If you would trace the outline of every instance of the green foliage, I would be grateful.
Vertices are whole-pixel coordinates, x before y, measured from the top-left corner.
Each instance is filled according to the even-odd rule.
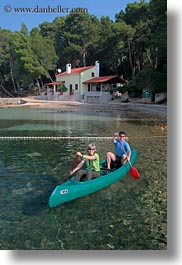
[[[144,1],[141,1],[138,3],[139,2],[129,3],[128,4],[125,11],[125,16],[123,17],[126,23],[132,26],[133,27],[135,27],[136,23],[141,22],[139,21],[144,21],[148,20],[149,14],[149,4]]]
[[[94,65],[95,61],[99,60],[101,64],[101,75],[122,75],[125,79],[133,81],[119,89],[136,94],[140,93],[141,89],[146,87],[154,91],[165,91],[167,86],[167,19],[166,15],[167,5],[167,0],[151,0],[148,3],[143,0],[139,2],[128,3],[125,10],[118,10],[115,21],[113,21],[107,16],[103,16],[99,19],[95,16],[85,13],[71,13],[64,17],[56,17],[53,22],[44,22],[29,32],[24,22],[20,31],[16,32],[0,29],[0,84],[11,90],[18,90],[22,83],[26,84],[37,82],[43,83],[41,80],[54,79],[54,69],[58,67],[64,70],[67,63],[71,63],[73,67],[80,67],[86,65]]]
[[[117,87],[117,89],[120,93],[124,93],[128,91],[129,95],[135,97],[137,97],[141,95],[142,91],[142,89],[137,87],[135,83],[131,82],[131,83],[124,84],[123,86]]]
[[[97,18],[85,13],[72,13],[65,18],[64,31],[64,40],[63,44],[64,44],[63,58],[66,58],[66,61],[64,61],[64,66],[69,62],[74,66],[76,66],[76,61],[79,60],[83,66],[86,65],[87,58],[91,55],[91,53],[96,52],[96,48],[98,44],[98,36],[99,32],[98,28],[99,22]]]
[[[167,85],[166,74],[164,73],[162,73],[157,70],[148,68],[141,71],[136,75],[135,80],[136,87],[139,89],[145,89],[149,91],[153,91],[155,93],[159,92],[163,92],[167,90]]]
[[[68,88],[64,85],[58,85],[57,90],[60,92],[64,92],[68,91]]]

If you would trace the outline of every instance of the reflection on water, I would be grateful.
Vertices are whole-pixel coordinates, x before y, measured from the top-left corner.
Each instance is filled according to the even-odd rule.
[[[85,197],[62,205],[53,209],[49,209],[47,203],[50,194],[56,184],[66,179],[73,162],[77,150],[84,152],[89,141],[83,140],[35,141],[0,141],[0,175],[1,197],[0,226],[1,232],[0,249],[94,249],[119,250],[148,249],[167,249],[167,234],[167,163],[166,159],[167,149],[166,133],[151,118],[147,118],[134,112],[121,111],[120,113],[110,112],[112,113],[81,111],[64,113],[58,110],[12,109],[0,109],[0,114],[2,118],[0,122],[0,136],[104,136],[112,136],[114,132],[123,129],[127,131],[130,145],[138,150],[138,156],[135,166],[142,177],[141,181],[136,181],[129,175],[109,187]],[[96,145],[102,159],[105,155],[108,150],[114,151],[112,141],[96,140]]]

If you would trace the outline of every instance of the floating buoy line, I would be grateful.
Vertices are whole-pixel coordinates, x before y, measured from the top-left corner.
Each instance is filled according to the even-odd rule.
[[[113,136],[109,137],[111,136],[0,136],[0,141],[13,141],[17,140],[28,141],[34,140],[43,141],[52,140],[50,141],[68,140],[109,140],[113,139]],[[133,136],[130,138],[135,138],[139,139],[140,138],[144,139],[153,138],[167,138],[167,135],[159,136],[139,136],[135,137]],[[127,141],[129,137],[126,137]]]

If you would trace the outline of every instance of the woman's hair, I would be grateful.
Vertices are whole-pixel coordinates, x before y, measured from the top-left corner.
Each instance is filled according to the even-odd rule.
[[[88,145],[87,149],[95,149],[96,151],[96,145],[93,143],[92,143]]]

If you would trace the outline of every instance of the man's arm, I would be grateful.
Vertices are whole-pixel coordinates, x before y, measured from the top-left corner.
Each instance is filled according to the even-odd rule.
[[[114,138],[113,136],[112,142],[115,143],[115,140],[118,139],[119,135],[119,133],[114,133]]]

